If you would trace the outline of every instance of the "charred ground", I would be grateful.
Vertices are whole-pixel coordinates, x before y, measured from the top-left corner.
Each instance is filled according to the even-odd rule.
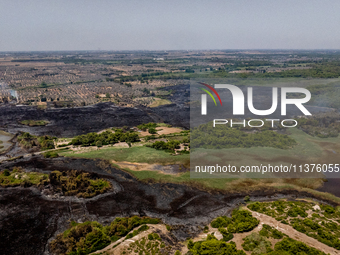
[[[21,187],[9,188],[1,188],[0,206],[1,224],[0,245],[2,254],[18,254],[18,250],[26,252],[21,254],[49,254],[48,243],[59,233],[66,230],[71,220],[82,222],[89,220],[95,220],[103,224],[109,224],[115,217],[136,215],[160,218],[163,222],[172,226],[172,233],[177,240],[182,241],[190,236],[198,234],[203,226],[209,223],[213,218],[223,214],[227,214],[236,206],[243,203],[243,199],[246,194],[237,193],[233,194],[214,191],[207,192],[200,189],[184,185],[168,183],[154,183],[141,182],[124,171],[115,168],[107,162],[99,160],[61,158],[51,159],[45,159],[40,156],[1,164],[0,170],[21,167],[29,171],[41,171],[47,173],[54,170],[65,171],[87,169],[88,172],[92,172],[111,181],[114,187],[114,192],[100,195],[89,199],[71,198],[50,198],[42,195],[40,191],[34,187],[26,188]],[[285,196],[293,198],[297,196],[301,197],[306,196],[313,198],[312,194],[290,191],[269,189],[252,193],[252,200],[269,200]]]

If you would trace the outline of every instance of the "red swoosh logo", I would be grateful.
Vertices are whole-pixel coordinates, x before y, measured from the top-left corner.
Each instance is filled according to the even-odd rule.
[[[205,86],[214,92],[215,94],[218,98],[220,102],[220,103],[222,107],[222,102],[219,95],[215,89],[209,85],[204,83],[198,82],[201,84]]]

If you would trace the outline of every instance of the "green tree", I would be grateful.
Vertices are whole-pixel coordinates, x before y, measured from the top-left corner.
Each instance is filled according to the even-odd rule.
[[[150,134],[157,134],[157,130],[154,128],[149,128],[148,131]]]
[[[102,142],[101,141],[97,141],[96,144],[97,147],[102,147]]]

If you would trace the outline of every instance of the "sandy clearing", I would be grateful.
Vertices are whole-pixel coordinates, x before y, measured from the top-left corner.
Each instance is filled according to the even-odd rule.
[[[155,129],[157,130],[157,134],[161,135],[166,134],[164,135],[175,133],[179,133],[184,130],[183,129],[172,127],[156,127]],[[152,135],[147,131],[142,131],[139,133],[141,137],[146,136]]]

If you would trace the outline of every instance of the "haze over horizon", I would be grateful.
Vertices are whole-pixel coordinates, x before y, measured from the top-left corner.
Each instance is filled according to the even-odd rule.
[[[89,50],[193,50],[228,49],[340,49],[340,34],[337,29],[340,22],[340,1],[329,0],[323,1],[308,0],[295,1],[291,0],[281,1],[260,0],[256,1],[247,0],[231,1],[216,0],[212,1],[196,1],[192,0],[182,1],[158,1],[154,0],[138,1],[134,0],[120,1],[100,0],[102,1],[76,0],[68,1],[64,0],[54,1],[32,0],[28,1],[12,0],[0,0],[0,51],[56,51]]]

